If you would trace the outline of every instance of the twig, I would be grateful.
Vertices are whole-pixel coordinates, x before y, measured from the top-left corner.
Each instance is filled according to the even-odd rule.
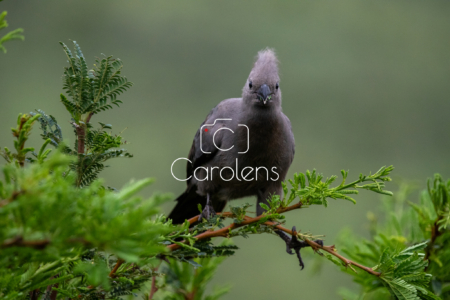
[[[153,295],[155,294],[158,289],[156,286],[156,279],[153,275],[152,277],[152,282],[150,294],[148,299],[150,300],[153,299]]]
[[[124,260],[120,259],[118,259],[116,264],[109,274],[109,277],[113,278],[117,275],[115,275],[116,272],[119,268],[124,262]]]
[[[352,265],[365,271],[371,274],[379,277],[382,274],[379,272],[377,272],[370,268],[362,265],[358,263],[352,261],[344,257],[338,253],[334,245],[330,246],[322,246],[318,244],[313,241],[306,239],[305,240],[316,252],[318,248],[327,252],[341,260],[346,266],[350,266]]]
[[[26,247],[33,248],[39,250],[45,249],[51,242],[51,241],[47,239],[43,240],[35,240],[29,241],[23,240],[23,236],[17,236],[17,237],[4,241],[3,244],[0,244],[0,248],[19,247]],[[86,245],[86,246],[91,244],[90,242],[85,240],[81,238],[72,238],[67,240],[68,243],[80,243]]]
[[[55,300],[57,299],[58,291],[56,290],[52,290],[51,294],[50,295],[50,300]],[[59,284],[58,283],[53,286],[56,288],[58,288]]]
[[[228,237],[229,231],[246,225],[258,222],[262,218],[266,216],[261,215],[254,218],[248,216],[244,216],[244,220],[240,224],[233,223],[223,228],[216,230],[212,230],[201,233],[194,237],[198,240],[215,237]],[[316,251],[320,249],[331,254],[341,260],[347,266],[354,266],[376,276],[380,276],[382,274],[375,271],[370,268],[350,260],[337,253],[335,246],[322,246],[308,239],[303,239]],[[285,232],[291,235],[293,234],[292,230],[284,227],[273,221],[267,221],[262,224],[264,224]],[[282,213],[301,208],[302,206],[302,202],[283,208],[278,208],[277,213]],[[182,247],[180,244],[171,244],[166,247],[171,251],[177,250]],[[230,212],[217,213],[223,217],[233,217],[234,215]],[[190,224],[197,222],[199,216],[196,216],[188,220]],[[179,243],[188,243],[184,240]]]
[[[238,224],[234,223],[230,224],[230,225],[218,230],[214,231],[207,231],[200,234],[196,236],[197,240],[214,237],[220,236],[227,237],[229,231],[258,221],[266,215],[260,215],[260,216],[253,218],[246,216],[244,217],[244,221]],[[301,208],[302,203],[300,202],[293,205],[283,208],[279,208],[276,213],[282,213]],[[172,244],[167,246],[169,250],[173,251],[179,249],[181,246],[177,244]],[[229,212],[216,213],[223,217],[233,217],[233,213]],[[198,215],[188,220],[189,223],[192,224],[198,221],[199,215]],[[187,243],[184,239],[181,243]]]
[[[75,128],[77,139],[77,153],[80,154],[84,154],[85,144],[85,129],[83,125],[82,124],[80,125],[74,122],[71,123]]]
[[[185,300],[194,300],[197,292],[198,291],[198,287],[197,286],[193,286],[193,288],[191,292],[187,293],[183,293],[183,297],[184,295]],[[197,277],[197,270],[195,270],[194,278],[196,275]]]
[[[442,218],[443,217],[439,216],[434,223],[432,228],[431,229],[431,234],[430,241],[425,251],[425,255],[424,260],[428,260],[430,256],[436,240],[436,239],[443,233],[439,231],[439,228],[438,223]],[[428,267],[427,265],[426,270]]]
[[[39,292],[40,290],[38,289],[34,289],[36,290],[30,291],[30,300],[38,300],[39,296]]]
[[[159,264],[153,271],[152,269],[152,281],[151,290],[149,296],[149,300],[153,299],[154,294],[158,291],[158,288],[156,286],[156,277],[153,273],[157,271],[159,267]]]
[[[25,143],[26,139],[25,140],[20,146],[20,150],[18,151],[18,155],[17,160],[19,164],[20,167],[24,167],[25,163],[25,156],[20,157],[22,156],[20,154],[24,148]],[[20,132],[22,131],[23,125],[29,120],[23,116],[21,117],[20,122],[19,128],[16,134],[14,131],[13,136],[18,138],[20,142],[20,140],[19,135],[20,137]]]
[[[7,248],[16,246],[17,247],[28,247],[38,249],[40,250],[45,248],[46,246],[50,244],[50,240],[43,240],[29,241],[25,241],[24,242],[23,237],[19,236],[12,239],[6,240],[2,245],[1,243],[0,248]]]
[[[83,156],[85,152],[85,142],[86,130],[84,125],[82,124],[78,124],[74,122],[70,123],[74,126],[76,134],[77,139],[76,143],[77,143],[78,165],[77,169],[78,169],[77,179],[76,183],[77,187],[81,186],[83,163]]]
[[[56,300],[57,298],[57,291],[52,289],[53,287],[58,288],[59,284],[57,282],[56,284],[47,286],[44,298],[47,299],[52,300]],[[52,279],[56,278],[60,275],[56,275],[49,278]]]
[[[92,112],[91,111],[86,119],[86,123],[85,121],[86,124],[90,122],[90,120],[94,113]]]

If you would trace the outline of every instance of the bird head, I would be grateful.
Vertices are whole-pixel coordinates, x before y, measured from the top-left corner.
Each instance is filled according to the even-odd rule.
[[[245,85],[243,89],[243,99],[246,104],[264,108],[277,107],[281,105],[281,91],[279,86],[278,63],[277,57],[272,49],[265,49],[257,53],[256,60]]]

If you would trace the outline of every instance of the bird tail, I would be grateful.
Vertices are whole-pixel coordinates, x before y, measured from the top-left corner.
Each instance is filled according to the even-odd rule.
[[[193,217],[200,214],[198,208],[198,204],[201,204],[203,209],[206,206],[207,198],[196,193],[196,188],[193,187],[186,191],[182,194],[176,199],[177,203],[169,215],[168,218],[172,219],[173,224],[182,224],[185,220]]]

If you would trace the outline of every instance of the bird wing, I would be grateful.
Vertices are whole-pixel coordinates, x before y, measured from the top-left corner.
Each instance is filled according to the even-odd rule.
[[[218,153],[222,143],[223,131],[215,132],[220,126],[220,119],[218,113],[218,105],[212,109],[197,131],[192,144],[188,157],[192,163],[188,162],[186,172],[187,170],[187,179],[191,176],[196,168],[203,165],[213,159]],[[187,181],[188,187],[192,178]]]
[[[292,163],[295,153],[295,140],[294,135],[292,131],[292,126],[290,121],[288,117],[283,113],[283,115],[288,133],[288,142],[290,145],[291,149],[291,159],[289,165]]]

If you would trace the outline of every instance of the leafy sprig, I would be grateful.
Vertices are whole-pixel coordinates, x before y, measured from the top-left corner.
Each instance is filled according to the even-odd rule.
[[[44,143],[39,150],[38,154],[34,153],[34,147],[25,147],[25,144],[28,139],[31,132],[32,126],[35,121],[41,116],[39,115],[23,114],[19,114],[17,121],[17,128],[11,128],[13,136],[15,137],[14,143],[15,153],[11,152],[6,146],[3,151],[0,148],[0,155],[9,163],[14,163],[18,167],[24,167],[26,161],[34,161],[34,159],[26,156],[28,155],[26,154],[33,153],[39,163],[43,162],[51,151],[50,149],[45,149],[50,142],[51,141],[46,139]]]
[[[93,69],[88,70],[87,63],[79,45],[74,40],[74,54],[64,43],[60,42],[68,58],[69,66],[64,69],[63,87],[70,99],[61,93],[60,97],[61,101],[71,115],[77,125],[84,125],[88,123],[93,115],[105,110],[112,109],[114,104],[118,107],[123,102],[117,99],[117,97],[131,87],[132,83],[127,80],[127,78],[120,75],[123,65],[120,59],[115,59],[110,56],[101,59],[97,59]]]
[[[358,189],[363,189],[386,195],[393,195],[390,191],[384,190],[385,182],[392,181],[388,175],[394,170],[393,166],[380,168],[376,173],[367,175],[360,174],[359,179],[347,184],[348,171],[342,170],[342,181],[339,186],[332,188],[330,186],[337,178],[337,176],[332,176],[324,180],[323,174],[318,174],[315,170],[306,172],[306,175],[302,173],[298,173],[294,174],[294,180],[288,179],[291,187],[290,190],[285,182],[283,184],[284,197],[281,203],[281,207],[286,207],[297,198],[301,199],[302,205],[322,205],[327,206],[328,202],[327,198],[347,200],[356,203],[354,199],[348,195],[359,193]],[[361,186],[358,184],[367,182],[372,182]]]
[[[383,222],[378,224],[374,214],[369,214],[372,225],[370,241],[355,236],[349,232],[343,232],[339,243],[342,251],[352,259],[359,259],[363,264],[374,265],[373,269],[381,273],[378,279],[374,280],[374,278],[364,273],[353,274],[354,281],[361,285],[361,293],[357,294],[346,290],[341,291],[347,299],[359,299],[360,296],[365,295],[379,299],[386,299],[390,298],[381,291],[385,288],[397,299],[449,299],[450,293],[448,286],[450,282],[450,273],[447,267],[450,263],[449,241],[450,231],[438,221],[445,219],[445,209],[448,204],[447,197],[449,190],[448,182],[444,181],[440,175],[436,174],[433,180],[428,180],[428,189],[421,194],[420,203],[409,201],[407,199],[411,189],[410,185],[403,183],[393,199],[383,200],[385,217]]]
[[[6,49],[3,45],[5,42],[15,40],[24,40],[24,36],[22,35],[23,31],[23,29],[19,28],[9,32],[5,35],[2,37],[0,37],[0,50],[2,50],[5,54],[7,51]],[[0,29],[2,29],[8,27],[8,24],[5,18],[8,12],[4,11],[0,14]]]

